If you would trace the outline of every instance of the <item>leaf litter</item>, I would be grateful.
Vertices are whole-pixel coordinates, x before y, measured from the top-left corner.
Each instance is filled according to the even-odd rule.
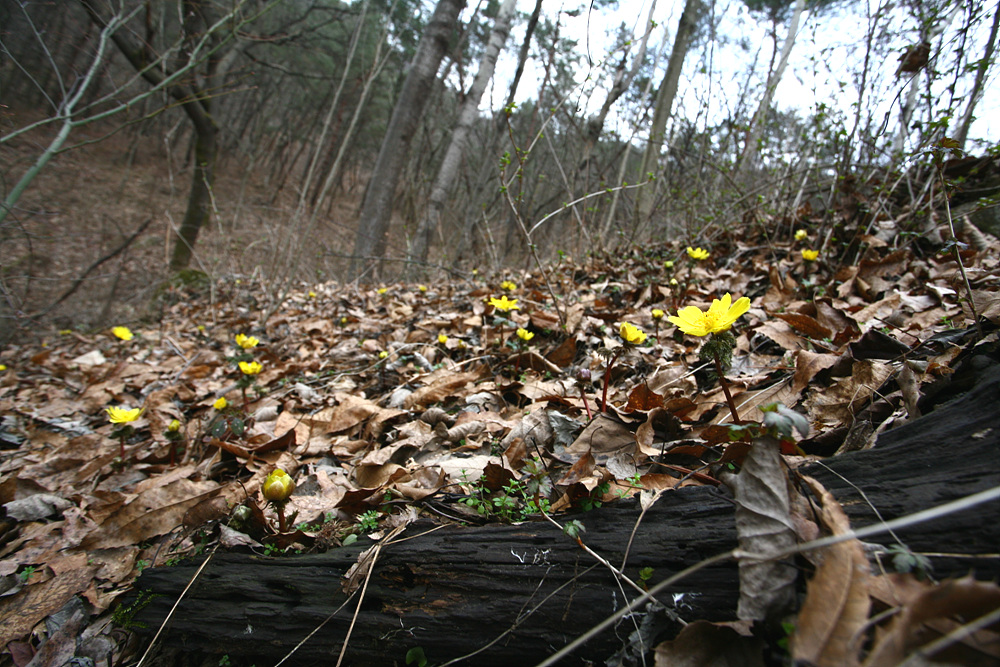
[[[712,261],[688,261],[681,246],[659,246],[621,256],[561,262],[546,274],[512,272],[495,280],[440,282],[429,289],[402,283],[352,291],[335,284],[307,285],[263,323],[256,316],[264,297],[234,283],[219,286],[223,298],[178,293],[153,326],[134,325],[131,341],[106,332],[61,334],[9,347],[1,353],[0,498],[5,510],[0,552],[0,639],[18,666],[43,652],[69,656],[107,649],[116,606],[143,568],[168,565],[214,544],[289,553],[335,548],[360,531],[392,530],[421,513],[443,522],[521,521],[550,512],[584,511],[628,496],[719,482],[719,465],[741,469],[736,494],[738,527],[758,526],[740,512],[763,516],[773,526],[741,546],[760,555],[809,538],[794,498],[781,500],[790,464],[873,445],[877,433],[916,417],[927,389],[948,381],[963,353],[996,339],[1000,315],[997,247],[962,253],[972,278],[974,303],[988,326],[987,340],[975,340],[953,257],[870,245],[855,266],[805,262],[790,247],[754,248],[733,240],[728,253],[715,250]],[[914,651],[1000,606],[995,584],[967,579],[933,585],[909,575],[871,573],[861,544],[853,539],[811,555],[818,563],[795,623],[790,654],[811,664],[896,665]],[[742,421],[760,422],[762,406],[778,401],[805,416],[813,432],[772,451],[762,468],[754,460],[766,448],[731,441],[732,417],[718,379],[698,354],[698,343],[652,315],[694,305],[703,308],[724,293],[751,297],[751,309],[735,326],[735,351],[726,381]],[[701,622],[657,649],[657,664],[699,664],[723,635],[743,638],[720,664],[759,664],[760,645],[738,622],[729,627]],[[787,561],[764,561],[764,572],[742,582],[739,618],[762,619],[795,603],[795,571]],[[265,477],[278,467],[297,480],[286,510],[294,526],[281,535],[260,491]],[[812,535],[850,530],[837,502],[815,482],[807,483],[821,510]],[[941,649],[996,656],[995,627],[979,627]],[[618,358],[608,378],[606,413],[601,410],[608,351],[623,343],[616,332],[625,321],[649,335]],[[144,409],[127,434],[119,436],[104,411],[111,406]],[[870,611],[889,607],[899,610],[866,645]],[[234,363],[241,352],[262,364],[250,383]],[[501,293],[500,280],[519,307],[500,313],[488,300]],[[256,349],[233,345],[237,333],[260,338]]]

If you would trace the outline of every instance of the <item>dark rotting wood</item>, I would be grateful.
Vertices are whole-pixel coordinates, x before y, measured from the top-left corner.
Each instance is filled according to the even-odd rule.
[[[346,665],[403,665],[408,649],[421,647],[432,665],[462,656],[505,636],[467,662],[476,665],[533,665],[609,615],[635,596],[630,589],[620,590],[611,574],[550,523],[539,521],[519,525],[451,526],[385,548],[379,557],[347,650]],[[846,454],[800,470],[819,479],[843,505],[855,528],[879,522],[872,505],[886,521],[1000,485],[1000,377],[992,377],[961,397],[930,414],[882,435],[874,449]],[[315,555],[273,558],[245,553],[218,553],[180,604],[163,643],[173,651],[222,656],[261,667],[274,664],[345,601],[343,577],[367,542]],[[686,567],[737,546],[732,503],[716,488],[683,488],[664,494],[647,514],[631,548],[625,572],[636,580],[640,567],[654,568],[653,584]],[[1000,542],[1000,506],[983,506],[896,532],[911,550],[968,554],[995,553]],[[731,620],[734,616],[739,587],[735,562],[706,568],[658,596],[683,619]],[[585,543],[618,566],[640,509],[631,500],[573,516],[586,526]],[[194,573],[199,563],[144,570],[135,588],[157,594],[137,615],[151,636]],[[330,665],[336,660],[353,613],[356,598],[297,651],[287,665]],[[958,576],[973,570],[979,578],[1000,579],[1000,562],[990,558],[933,558],[936,576]],[[581,648],[577,662],[601,660],[619,648],[635,626],[628,620]],[[428,520],[409,525],[404,536],[417,535],[434,526]],[[893,545],[893,537],[884,533],[870,541]]]

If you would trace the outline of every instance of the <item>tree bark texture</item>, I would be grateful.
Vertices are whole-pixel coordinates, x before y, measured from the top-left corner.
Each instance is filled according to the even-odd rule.
[[[441,214],[459,172],[469,135],[478,116],[479,105],[488,83],[492,79],[498,57],[506,42],[510,31],[510,22],[516,7],[516,0],[505,0],[498,11],[486,50],[483,55],[475,78],[462,103],[457,122],[433,185],[425,213],[412,240],[410,259],[421,264],[426,262],[433,237],[440,225]]]
[[[183,105],[194,127],[194,167],[186,211],[173,246],[169,268],[171,272],[177,272],[189,266],[200,230],[209,217],[212,209],[211,204],[218,150],[217,145],[218,129],[210,113],[208,101],[200,102],[196,100]],[[194,105],[198,108],[188,109]]]
[[[431,19],[421,38],[413,61],[393,110],[363,201],[356,236],[352,274],[364,280],[374,279],[386,250],[396,187],[425,108],[441,61],[447,49],[454,24],[465,4],[465,0],[439,0]]]
[[[666,125],[671,113],[673,102],[676,95],[684,60],[688,51],[703,8],[703,0],[687,0],[678,25],[671,54],[663,80],[657,94],[652,125],[640,169],[640,178],[645,179],[648,174],[658,172],[657,165],[665,138]],[[644,223],[651,215],[656,187],[652,183],[638,190],[636,208],[635,224]]]
[[[407,650],[419,646],[431,662],[440,663],[488,646],[464,665],[530,665],[555,651],[636,597],[632,589],[621,590],[611,573],[549,522],[537,521],[516,525],[450,526],[422,535],[432,526],[428,521],[410,525],[404,534],[414,538],[385,547],[377,561],[348,645],[346,665],[403,664]],[[988,380],[939,410],[882,435],[875,448],[843,455],[800,469],[823,483],[841,503],[856,528],[903,516],[1000,485],[1000,372],[994,367]],[[191,652],[236,657],[258,664],[274,664],[345,601],[342,577],[368,543],[314,555],[277,558],[241,553],[217,554],[179,605],[163,644]],[[651,585],[691,565],[736,547],[733,502],[711,486],[667,491],[648,512],[636,532],[624,571],[635,579],[640,568],[653,567]],[[895,531],[912,551],[960,554],[991,554],[1000,542],[1000,509],[995,503]],[[731,620],[735,617],[738,586],[737,563],[724,562],[694,573],[657,597],[683,619]],[[558,520],[579,519],[585,526],[584,543],[619,567],[640,509],[629,501]],[[198,563],[144,570],[135,588],[156,594],[136,616],[153,633],[198,568]],[[357,603],[356,597],[293,655],[291,665],[331,664],[340,650]],[[964,575],[972,569],[980,579],[1000,578],[1000,564],[994,557],[944,558],[932,558],[937,577]],[[575,662],[603,659],[618,649],[635,627],[627,620],[582,647]],[[870,540],[888,545],[895,539],[884,533]],[[679,628],[665,618],[661,623],[668,634]]]

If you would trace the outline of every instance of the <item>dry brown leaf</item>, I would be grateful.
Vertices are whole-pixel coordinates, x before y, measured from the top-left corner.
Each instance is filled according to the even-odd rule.
[[[795,353],[796,361],[796,370],[792,385],[792,389],[797,392],[801,392],[817,373],[834,365],[839,359],[839,355],[812,352],[805,349],[800,349]]]
[[[83,549],[105,549],[137,544],[152,537],[168,533],[180,526],[187,511],[202,501],[220,492],[222,488],[214,482],[195,482],[185,479],[179,479],[165,486],[148,489],[109,517],[80,544]]]
[[[329,420],[325,426],[326,432],[335,434],[347,432],[352,435],[357,435],[364,425],[365,434],[371,439],[377,438],[381,433],[385,422],[407,413],[402,410],[388,409],[380,407],[376,403],[360,397],[348,394],[337,394],[336,397],[340,403],[330,414]]]
[[[864,663],[864,667],[894,667],[915,651],[961,625],[1000,609],[1000,589],[995,582],[980,582],[969,576],[956,580],[949,580],[937,585],[910,583],[908,599],[892,620],[886,633],[880,638]],[[952,644],[933,657],[948,664],[987,665],[1000,663],[1000,635],[995,631],[979,631],[970,639]],[[913,588],[922,588],[919,593],[914,594]]]
[[[25,635],[38,623],[50,615],[60,610],[69,599],[87,588],[94,574],[99,568],[95,566],[85,566],[64,573],[42,583],[27,586],[15,595],[0,598],[0,645],[4,646],[9,642]]]
[[[599,413],[595,417],[580,434],[572,444],[564,450],[569,461],[590,452],[598,464],[603,464],[612,456],[620,450],[630,454],[634,453],[637,447],[635,436],[629,428],[619,421],[603,413]]]
[[[686,625],[674,640],[663,642],[655,648],[655,667],[763,667],[763,642],[758,639],[742,636],[730,627],[699,620]]]
[[[437,371],[428,377],[429,384],[416,390],[405,399],[404,407],[410,410],[428,407],[433,404],[441,402],[463,389],[467,384],[472,383],[482,378],[487,368],[483,367],[470,371],[456,373],[452,370],[446,369],[442,371]]]
[[[892,374],[893,370],[890,364],[872,360],[854,361],[851,375],[838,381],[822,391],[813,392],[803,403],[818,418],[848,424],[852,422],[854,415]]]
[[[763,322],[755,331],[769,338],[784,349],[790,351],[808,348],[809,344],[807,340],[795,333],[792,329],[790,325],[782,320]]]
[[[819,667],[848,667],[859,664],[858,655],[862,639],[860,635],[867,622],[869,610],[868,581],[868,562],[860,542],[855,539],[825,547],[817,556],[823,559],[807,586],[807,594],[797,619],[795,631],[791,639],[791,652],[793,660]],[[816,480],[804,476],[803,482],[819,500],[822,524],[833,535],[842,535],[850,530],[849,521],[835,498]]]
[[[786,322],[797,332],[808,337],[816,340],[820,340],[832,337],[834,332],[821,324],[814,318],[806,314],[785,312],[769,314]]]
[[[796,533],[791,517],[786,475],[780,453],[780,443],[774,437],[764,436],[755,440],[739,474],[726,473],[721,478],[732,490],[736,504],[736,524],[740,551],[761,556],[760,560],[744,557],[739,560],[740,592],[737,614],[740,620],[760,620],[771,619],[789,611],[794,603],[797,573],[793,565],[786,560],[773,560],[767,556],[792,548],[796,542]]]

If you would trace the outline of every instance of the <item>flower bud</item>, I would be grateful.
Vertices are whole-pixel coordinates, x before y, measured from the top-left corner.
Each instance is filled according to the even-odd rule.
[[[275,469],[266,478],[263,485],[263,495],[267,500],[278,503],[286,501],[295,489],[295,483],[287,473],[280,469]]]

